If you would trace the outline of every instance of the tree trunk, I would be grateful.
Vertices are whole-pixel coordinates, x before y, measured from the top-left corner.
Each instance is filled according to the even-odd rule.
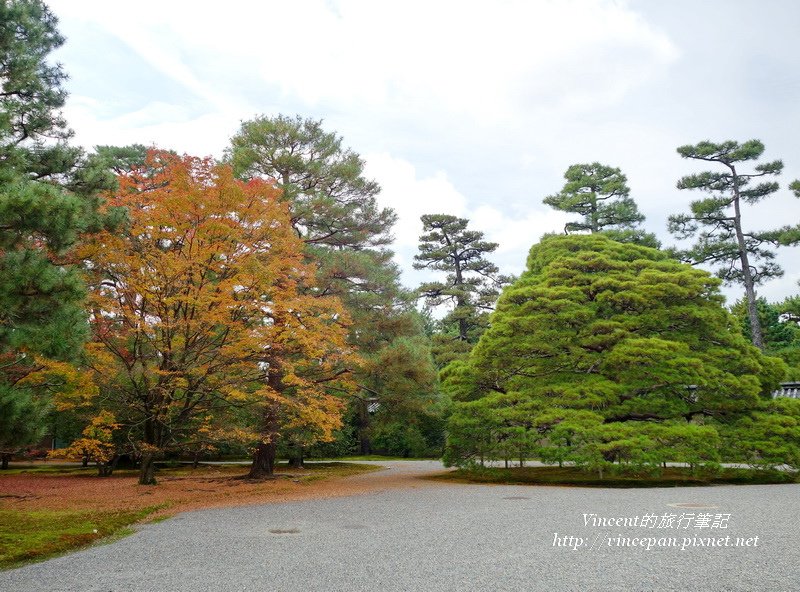
[[[600,228],[599,227],[598,212],[597,199],[595,190],[592,188],[591,198],[591,202],[589,220],[590,232],[593,233],[599,232]]]
[[[142,455],[139,476],[139,485],[153,485],[157,484],[155,477],[155,455],[151,453],[146,453]]]
[[[372,453],[371,446],[371,442],[369,437],[366,432],[360,432],[360,442],[359,449],[361,455],[371,455]]]
[[[274,403],[267,406],[264,412],[261,439],[254,452],[253,461],[248,477],[251,479],[258,479],[271,478],[274,473],[275,462],[277,453],[277,443],[279,436],[278,428],[279,424],[278,420],[279,404]],[[273,387],[280,384],[280,380],[271,374],[269,378],[269,381]]]
[[[12,457],[12,453],[4,452],[0,454],[0,470],[7,470],[9,466],[9,462]]]
[[[749,270],[747,266],[748,272],[743,275],[746,283],[745,290],[747,299],[748,315],[750,323],[752,343],[762,351],[765,347],[762,330],[757,307],[757,298]],[[747,257],[745,253],[742,257],[742,265],[749,265]]]
[[[120,454],[115,454],[110,460],[104,463],[98,463],[98,477],[110,477],[115,469],[117,465],[120,458]]]
[[[359,403],[359,450],[361,455],[371,455],[371,444],[368,433],[370,420],[368,407],[369,405],[367,400],[361,399]]]
[[[299,445],[297,446],[292,446],[290,450],[289,466],[292,468],[304,468],[304,460],[303,447]]]
[[[277,453],[277,444],[279,436],[279,418],[280,404],[275,402],[265,406],[261,436],[261,440],[254,451],[253,460],[248,476],[251,479],[273,478],[275,463]],[[279,363],[275,360],[270,360],[267,382],[274,392],[279,393],[283,392],[282,371]]]
[[[259,479],[272,478],[274,474],[274,468],[276,453],[276,446],[273,442],[268,443],[260,442],[257,446],[254,453],[250,470],[248,474],[248,478],[253,479]]]
[[[459,258],[455,256],[454,260],[455,278],[454,286],[461,287],[464,283],[462,273],[461,262]],[[468,342],[468,324],[466,319],[462,317],[458,319],[459,331],[459,339],[464,342]],[[458,308],[466,306],[467,302],[460,291],[456,299],[456,307]]]
[[[755,288],[749,262],[749,258],[741,223],[740,200],[739,181],[734,167],[729,165],[733,175],[734,189],[734,222],[742,272],[743,281],[746,295],[748,315],[750,323],[752,343],[762,351],[765,347],[760,320],[758,314]]]

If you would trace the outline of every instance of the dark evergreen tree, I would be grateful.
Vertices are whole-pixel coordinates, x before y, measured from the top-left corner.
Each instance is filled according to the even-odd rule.
[[[434,356],[440,366],[465,355],[478,340],[488,323],[488,316],[503,286],[508,283],[509,278],[500,274],[497,266],[485,257],[494,252],[498,245],[484,240],[483,232],[468,229],[469,220],[445,214],[432,214],[421,216],[424,234],[420,238],[419,252],[415,257],[414,268],[431,270],[446,273],[444,280],[427,282],[418,287],[418,293],[429,307],[447,306],[450,310],[439,323],[439,332],[434,337]]]
[[[122,175],[129,174],[133,171],[141,171],[146,163],[148,150],[146,146],[138,144],[123,146],[117,146],[103,145],[95,147],[95,152],[100,159],[102,159],[102,163],[116,175]]]
[[[98,214],[97,190],[114,186],[113,177],[100,163],[97,157],[85,157],[81,151],[66,145],[71,134],[60,112],[67,94],[62,86],[65,76],[61,66],[47,62],[49,54],[63,42],[56,19],[43,3],[37,0],[8,0],[0,3],[0,183],[0,394],[9,413],[0,436],[7,449],[13,439],[16,448],[29,444],[41,434],[41,411],[46,405],[45,395],[24,384],[24,378],[41,367],[35,356],[64,360],[75,359],[88,330],[83,307],[84,288],[79,270],[70,257],[70,250],[82,233],[94,231],[120,217],[117,211],[109,218]],[[33,425],[8,425],[10,416]]]
[[[720,444],[736,423],[759,412],[786,369],[780,360],[765,356],[742,336],[737,322],[723,307],[724,298],[718,293],[719,280],[703,271],[675,261],[662,251],[613,241],[601,235],[549,237],[531,249],[526,273],[502,294],[490,326],[467,360],[449,366],[443,374],[444,387],[456,402],[448,428],[448,461],[459,465],[475,460],[538,457],[551,462],[571,462],[599,471],[625,468],[656,470],[667,460],[715,466],[721,459]],[[726,452],[736,457],[753,451],[745,438]],[[793,446],[800,451],[800,433],[795,434]]]
[[[358,154],[342,145],[342,138],[335,133],[324,131],[322,121],[279,115],[274,117],[261,116],[244,123],[232,140],[226,156],[238,175],[245,178],[260,177],[273,179],[289,205],[291,220],[298,235],[305,242],[306,256],[318,266],[317,296],[336,295],[344,303],[352,319],[350,343],[358,348],[364,361],[363,367],[353,369],[363,392],[352,403],[354,408],[348,415],[356,424],[360,451],[365,454],[371,451],[370,434],[375,426],[367,409],[370,403],[381,401],[381,417],[400,412],[396,398],[403,392],[413,399],[433,389],[423,368],[419,375],[421,382],[412,388],[389,393],[382,385],[390,383],[395,366],[384,366],[379,361],[390,354],[396,364],[410,368],[419,364],[432,364],[415,349],[400,345],[425,339],[415,318],[411,295],[400,285],[398,268],[392,260],[392,252],[386,248],[392,240],[391,229],[397,217],[392,209],[380,207],[376,199],[380,189],[378,184],[364,176],[364,163]],[[401,365],[396,355],[408,354]],[[293,451],[297,457],[303,451]]]
[[[654,235],[645,232],[638,227],[645,218],[639,211],[637,205],[631,197],[626,177],[619,168],[613,168],[596,162],[589,164],[576,164],[569,167],[563,176],[567,182],[559,193],[544,198],[543,202],[558,210],[582,215],[582,219],[577,222],[568,222],[565,227],[565,232],[606,232],[610,237],[623,242],[632,242],[657,247],[660,245]]]
[[[437,372],[432,362],[430,340],[417,328],[407,336],[394,339],[374,355],[369,356],[365,374],[365,381],[370,393],[375,393],[377,403],[370,412],[369,406],[365,409],[369,415],[367,434],[371,450],[385,454],[400,456],[441,456],[443,441],[442,411],[437,392]]]
[[[756,204],[779,189],[778,182],[757,180],[776,176],[782,171],[783,163],[777,160],[756,165],[753,171],[747,173],[737,168],[742,164],[759,159],[764,151],[764,144],[757,139],[741,143],[729,140],[718,144],[706,141],[677,148],[682,158],[718,164],[721,170],[703,172],[686,176],[678,181],[677,188],[705,191],[710,196],[690,203],[690,213],[669,216],[669,230],[679,239],[696,238],[696,243],[678,255],[694,264],[708,264],[715,268],[718,276],[729,284],[739,284],[744,287],[753,344],[763,349],[765,344],[757,307],[756,286],[767,280],[781,276],[783,271],[775,261],[775,253],[770,246],[780,244],[782,233],[745,230],[743,206]]]
[[[764,350],[766,354],[782,358],[788,367],[787,380],[800,380],[800,300],[797,296],[788,298],[781,302],[771,303],[761,296],[757,300],[757,308],[765,346]],[[746,299],[740,299],[731,307],[731,311],[739,320],[744,334],[748,339],[752,339],[747,303]]]
[[[396,220],[396,214],[390,208],[381,208],[375,199],[381,189],[377,183],[363,176],[364,162],[357,153],[342,147],[342,137],[322,129],[322,121],[279,115],[273,118],[262,116],[243,123],[238,133],[232,138],[227,157],[237,174],[245,178],[256,177],[273,178],[284,194],[284,198],[289,202],[293,224],[301,238],[309,245],[360,250],[388,245],[391,241],[391,226]]]
[[[764,297],[759,297],[756,303],[766,352],[773,353],[791,346],[800,338],[797,325],[790,320],[782,318],[784,316],[782,303],[769,303]],[[752,332],[750,319],[748,313],[748,307],[746,299],[740,299],[731,308],[731,312],[739,319],[744,335],[752,341]]]

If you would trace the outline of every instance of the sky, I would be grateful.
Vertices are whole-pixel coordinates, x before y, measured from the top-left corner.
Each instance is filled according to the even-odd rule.
[[[499,247],[491,257],[504,273],[521,273],[529,249],[545,232],[560,232],[574,216],[546,207],[541,200],[564,186],[563,173],[571,164],[596,161],[622,169],[649,229],[666,245],[676,244],[665,228],[668,215],[688,211],[688,204],[701,195],[675,188],[679,177],[705,168],[679,157],[676,147],[701,141],[760,139],[766,146],[763,160],[784,160],[780,192],[746,212],[745,227],[758,230],[800,222],[800,202],[786,187],[800,176],[797,124],[800,119],[800,4],[791,0],[621,0],[376,1],[364,0],[292,1],[139,1],[128,3],[87,0],[49,0],[67,41],[54,55],[70,76],[65,114],[75,133],[75,142],[86,147],[140,143],[197,155],[219,157],[242,122],[259,115],[295,115],[324,120],[324,129],[338,133],[366,161],[366,174],[382,185],[379,201],[399,213],[393,248],[406,285],[413,288],[426,276],[411,267],[421,231],[421,214],[444,213],[465,217]],[[800,291],[800,248],[783,248],[778,259],[787,273],[759,288],[759,294],[775,301]],[[731,303],[742,295],[741,286],[723,290]]]

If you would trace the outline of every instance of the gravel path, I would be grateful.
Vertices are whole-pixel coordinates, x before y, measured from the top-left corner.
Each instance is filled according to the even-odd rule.
[[[800,548],[795,527],[800,510],[799,485],[648,489],[636,490],[446,484],[416,479],[417,475],[442,468],[437,462],[380,462],[390,469],[349,478],[375,484],[371,491],[362,495],[297,502],[188,512],[161,523],[146,525],[129,538],[0,574],[0,592],[65,591],[130,592],[159,591],[432,591],[691,590],[800,591]],[[689,528],[647,528],[619,525],[596,527],[585,525],[584,514],[613,519],[684,514],[696,515]],[[708,515],[730,515],[726,528],[698,527]],[[749,546],[697,546],[711,537],[724,545],[726,535],[730,545],[750,542]],[[621,545],[645,538],[653,538],[653,549]],[[666,546],[674,536],[678,547]],[[586,542],[577,549],[578,537]]]

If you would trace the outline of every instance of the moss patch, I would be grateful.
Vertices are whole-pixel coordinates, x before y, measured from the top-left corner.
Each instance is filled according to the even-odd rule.
[[[97,542],[104,537],[117,534],[128,526],[143,519],[160,508],[155,506],[133,511],[89,511],[45,510],[30,512],[6,509],[0,511],[0,568],[8,568],[28,561],[39,560],[70,550]]]
[[[697,475],[687,468],[673,467],[666,468],[660,476],[642,474],[608,475],[601,480],[595,472],[589,472],[573,467],[520,467],[508,469],[500,468],[461,469],[429,477],[438,480],[471,483],[543,485],[625,488],[700,486],[731,484],[743,485],[752,484],[798,483],[798,474],[791,472],[727,468],[715,475]]]

